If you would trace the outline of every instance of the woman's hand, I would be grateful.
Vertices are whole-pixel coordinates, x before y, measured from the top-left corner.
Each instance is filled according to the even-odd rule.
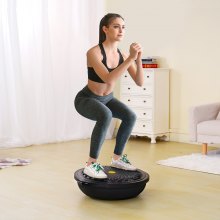
[[[140,44],[136,43],[132,43],[130,46],[130,58],[134,60],[141,59],[142,52],[142,48]]]
[[[138,53],[137,59],[135,60],[140,61],[141,61],[142,57],[142,51],[143,53],[142,47],[141,49]]]

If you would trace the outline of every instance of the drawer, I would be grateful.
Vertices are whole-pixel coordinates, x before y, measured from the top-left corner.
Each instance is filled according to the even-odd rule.
[[[129,74],[130,73],[125,73],[121,78],[121,82],[126,84],[130,84],[137,85],[135,83]]]
[[[121,101],[130,106],[143,107],[141,108],[152,107],[153,105],[153,98],[150,96],[142,96],[144,97],[138,96],[123,96],[122,94]]]
[[[121,93],[132,94],[147,95],[152,95],[153,93],[153,86],[152,84],[144,85],[145,86],[140,87],[136,85],[122,84],[121,87]]]
[[[150,70],[146,71],[144,71],[144,84],[153,84],[154,78],[154,73],[152,69],[152,71]],[[130,73],[125,73],[121,78],[121,82],[127,84],[132,84],[137,86],[129,74]]]
[[[151,120],[152,118],[153,112],[152,114],[152,109],[133,108],[132,110],[134,111],[137,117],[137,119],[142,119]]]
[[[132,131],[132,132],[141,133],[152,132],[153,130],[152,125],[152,121],[150,120],[137,120],[135,125]]]
[[[151,83],[149,84],[153,83],[154,79],[154,71],[152,70],[147,70],[149,71],[144,71],[144,84],[148,84]]]

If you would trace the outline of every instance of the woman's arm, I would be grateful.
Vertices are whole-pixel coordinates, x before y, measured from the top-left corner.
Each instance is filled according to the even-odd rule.
[[[136,84],[136,85],[141,86],[143,85],[144,81],[144,75],[142,65],[141,54],[142,56],[142,52],[141,50],[138,54],[136,61],[136,62],[137,63],[133,62],[128,69],[128,71],[130,75]],[[124,55],[122,56],[126,58],[127,56],[126,54],[122,54]]]
[[[115,83],[121,76],[134,62],[134,60],[136,60],[138,56],[138,49],[133,45],[131,45],[130,48],[130,54],[121,65],[120,65],[109,74],[109,71],[101,61],[101,58],[99,48],[94,48],[90,49],[87,53],[87,58],[88,66],[89,66],[93,67],[95,71],[104,82],[107,83],[112,84],[110,83]]]

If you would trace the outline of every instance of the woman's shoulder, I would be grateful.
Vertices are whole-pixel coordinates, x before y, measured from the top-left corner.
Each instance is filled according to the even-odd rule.
[[[96,53],[100,51],[100,49],[99,45],[96,45],[94,46],[87,51],[87,54],[91,54]]]
[[[101,60],[102,58],[102,56],[99,45],[97,45],[93,47],[88,50],[86,54],[87,55],[87,59],[89,60],[93,59],[92,60],[96,59],[94,60]]]

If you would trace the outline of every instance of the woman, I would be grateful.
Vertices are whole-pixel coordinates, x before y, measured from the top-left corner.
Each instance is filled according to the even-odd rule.
[[[128,71],[132,78],[138,86],[142,86],[143,82],[143,74],[141,58],[142,52],[141,46],[137,43],[131,44],[129,57],[118,49],[118,43],[123,39],[125,28],[124,20],[119,14],[106,14],[100,22],[99,33],[99,44],[91,48],[87,53],[88,79],[88,85],[78,93],[75,99],[75,107],[79,114],[96,122],[91,138],[90,151],[89,158],[84,169],[85,174],[91,177],[101,179],[107,178],[103,168],[97,161],[101,147],[103,143],[109,126],[111,121],[112,117],[121,119],[121,124],[118,131],[116,139],[116,144],[111,162],[111,166],[121,169],[130,170],[137,170],[129,161],[125,155],[122,155],[125,145],[130,135],[136,120],[136,115],[124,104],[113,97],[113,90],[116,83],[125,71]]]

